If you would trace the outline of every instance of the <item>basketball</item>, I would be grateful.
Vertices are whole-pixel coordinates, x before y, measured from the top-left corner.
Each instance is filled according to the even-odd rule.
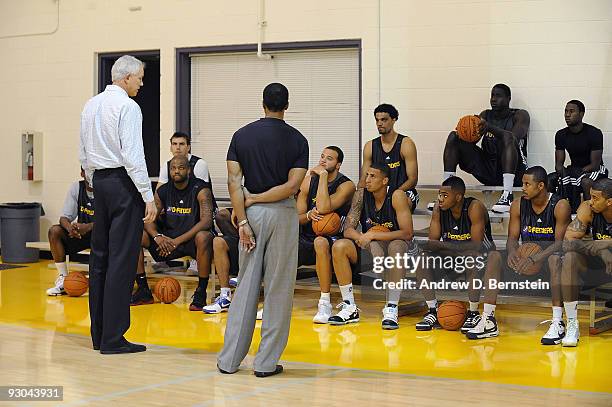
[[[369,231],[376,232],[381,232],[386,233],[390,232],[390,229],[382,225],[376,225],[367,230]]]
[[[171,277],[165,277],[158,281],[155,287],[154,292],[160,301],[166,304],[170,304],[177,300],[180,295],[181,291],[181,287],[179,282],[175,279]]]
[[[322,216],[324,217],[321,220],[312,222],[312,228],[316,235],[321,236],[332,236],[338,233],[340,229],[341,225],[341,221],[340,217],[337,213],[333,212]]]
[[[438,311],[438,319],[440,324],[445,330],[454,331],[459,329],[463,325],[465,318],[467,310],[465,304],[460,301],[450,300],[452,301],[445,301],[439,306]]]
[[[87,277],[83,273],[79,272],[70,272],[68,276],[65,277],[64,282],[64,289],[69,296],[74,297],[78,297],[84,294],[88,289],[89,282]]]
[[[538,244],[530,242],[526,242],[519,246],[517,250],[517,253],[520,259],[524,259],[530,256],[540,253],[542,250]],[[533,275],[539,272],[543,262],[539,262],[534,264],[525,270],[522,274],[525,275]]]
[[[460,139],[467,142],[474,143],[478,142],[480,140],[481,136],[478,131],[480,122],[481,120],[479,116],[471,115],[461,117],[456,127],[456,131]]]

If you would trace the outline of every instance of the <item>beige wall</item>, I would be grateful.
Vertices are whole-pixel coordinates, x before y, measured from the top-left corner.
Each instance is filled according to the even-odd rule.
[[[461,115],[478,112],[487,107],[490,88],[496,82],[506,82],[513,90],[512,106],[528,109],[532,117],[529,162],[552,168],[554,131],[564,126],[563,107],[570,98],[582,99],[587,107],[586,121],[604,130],[606,161],[612,167],[612,21],[612,2],[608,0],[565,1],[541,0],[486,1],[434,0],[381,0],[379,33],[379,0],[299,1],[266,0],[266,42],[306,41],[357,38],[362,39],[363,131],[364,141],[377,135],[371,111],[380,101],[394,103],[400,112],[398,130],[415,138],[419,155],[420,183],[437,183],[442,173],[441,154],[445,137]],[[258,0],[213,1],[209,0],[154,1],[150,0],[61,0],[59,27],[55,34],[0,38],[0,106],[1,174],[0,201],[43,201],[47,213],[41,230],[57,220],[67,187],[78,175],[78,146],[79,114],[84,103],[95,92],[97,52],[161,49],[161,107],[162,159],[167,157],[167,137],[174,129],[175,47],[256,43]],[[52,0],[23,0],[19,2],[0,1],[0,37],[54,31],[56,3]],[[43,131],[45,139],[44,182],[34,183],[20,180],[20,132],[24,129]],[[141,11],[129,11],[127,6],[141,6]]]

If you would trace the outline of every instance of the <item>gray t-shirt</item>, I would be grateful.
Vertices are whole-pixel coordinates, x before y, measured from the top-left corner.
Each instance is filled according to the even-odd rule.
[[[68,219],[72,222],[77,219],[78,215],[78,207],[79,185],[79,181],[75,181],[70,187],[65,198],[61,216]],[[93,192],[87,191],[88,196],[93,199]]]

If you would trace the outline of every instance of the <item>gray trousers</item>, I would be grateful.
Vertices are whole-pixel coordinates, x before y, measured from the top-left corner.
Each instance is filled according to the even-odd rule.
[[[254,371],[271,372],[275,370],[278,361],[287,344],[290,326],[294,289],[297,270],[299,223],[294,199],[287,199],[279,202],[253,205],[247,209],[247,217],[256,239],[255,249],[251,252],[239,250],[239,264],[238,285],[229,311],[224,339],[224,345],[218,356],[218,365],[223,371],[236,372],[248,352],[253,335],[262,280],[264,284],[264,311],[261,329],[261,342],[254,361]]]

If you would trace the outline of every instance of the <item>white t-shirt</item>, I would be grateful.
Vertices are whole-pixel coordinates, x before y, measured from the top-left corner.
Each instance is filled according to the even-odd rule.
[[[210,182],[209,170],[206,161],[200,158],[196,163],[193,169],[194,176],[207,182]],[[158,180],[158,184],[163,184],[167,183],[169,179],[168,172],[168,162],[171,160],[168,160],[165,164],[161,166]],[[192,156],[190,153],[187,157],[189,161]]]

